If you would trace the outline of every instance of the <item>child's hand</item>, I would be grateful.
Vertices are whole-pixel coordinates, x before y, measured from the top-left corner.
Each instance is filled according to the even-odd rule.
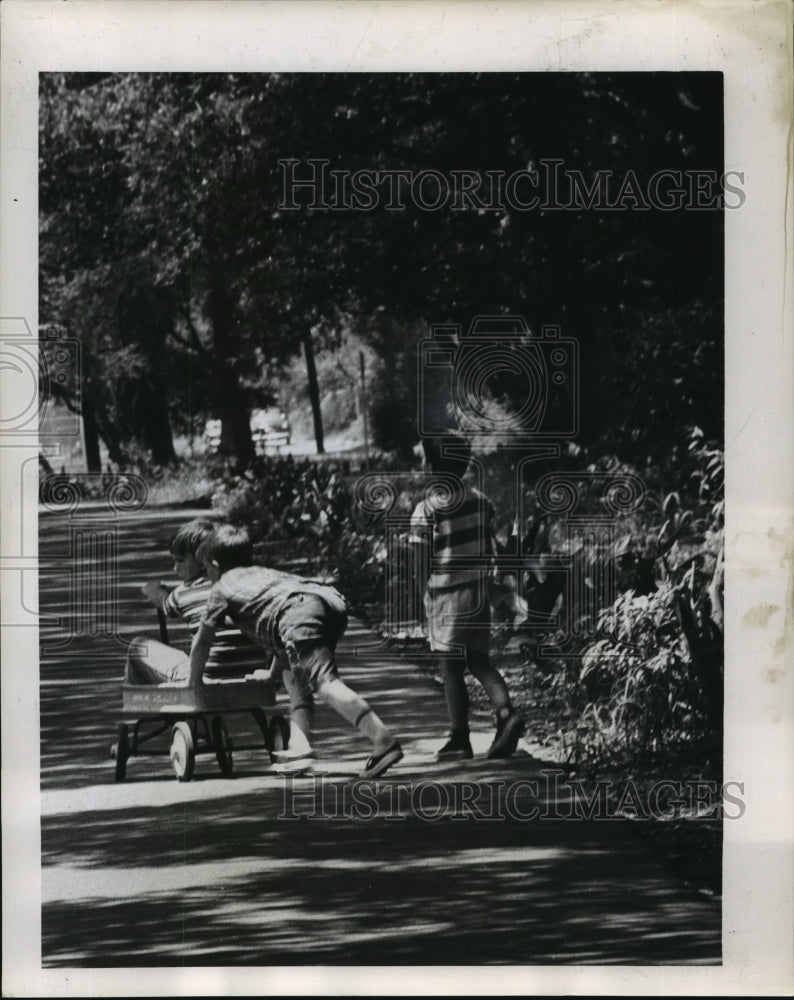
[[[151,603],[157,607],[161,607],[166,596],[169,591],[159,583],[152,581],[148,581],[142,588],[142,593]]]
[[[269,682],[274,679],[272,667],[267,669],[258,669],[250,673],[245,675],[245,680],[248,681]]]

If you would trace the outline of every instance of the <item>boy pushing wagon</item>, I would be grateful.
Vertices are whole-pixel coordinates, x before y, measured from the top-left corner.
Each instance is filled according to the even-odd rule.
[[[344,600],[334,588],[266,567],[254,565],[251,538],[246,528],[221,525],[203,542],[197,554],[212,584],[190,652],[188,685],[200,684],[217,628],[226,616],[258,645],[275,655],[280,666],[291,678],[296,694],[307,707],[309,717],[315,692],[339,715],[366,737],[372,745],[372,753],[361,776],[374,779],[404,757],[401,745],[370,706],[340,678],[335,659],[335,649],[347,626],[347,614]]]

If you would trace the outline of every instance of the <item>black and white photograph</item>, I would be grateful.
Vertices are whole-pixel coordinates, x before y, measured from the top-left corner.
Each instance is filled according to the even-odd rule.
[[[2,362],[4,871],[4,942],[4,996],[676,993],[789,996],[792,979],[791,476],[792,365],[790,243],[791,6],[707,4],[668,5],[379,3],[9,3],[3,5]]]

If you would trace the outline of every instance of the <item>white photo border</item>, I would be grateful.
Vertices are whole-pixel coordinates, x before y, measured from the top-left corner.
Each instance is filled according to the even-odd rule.
[[[5,323],[22,318],[37,331],[37,76],[44,71],[603,71],[710,70],[725,74],[725,169],[744,174],[745,204],[726,214],[726,600],[725,777],[744,782],[745,816],[725,825],[722,967],[567,967],[383,968],[258,969],[42,969],[40,963],[40,856],[37,629],[17,622],[14,609],[34,606],[36,538],[21,534],[25,508],[36,506],[35,483],[24,481],[23,471],[38,449],[0,437],[2,464],[2,598],[9,626],[2,629],[3,891],[3,983],[6,996],[244,995],[483,994],[788,995],[792,989],[792,943],[794,738],[792,728],[792,642],[794,615],[792,584],[792,410],[794,371],[791,259],[792,6],[790,0],[636,0],[493,0],[340,0],[174,0],[5,0],[1,7],[0,316]]]

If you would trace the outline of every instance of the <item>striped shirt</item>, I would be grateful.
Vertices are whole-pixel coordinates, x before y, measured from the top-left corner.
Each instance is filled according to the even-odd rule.
[[[181,583],[168,594],[163,604],[163,609],[167,617],[175,619],[180,618],[185,620],[193,633],[198,629],[211,587],[211,581],[207,578],[201,577],[188,583]]]
[[[465,485],[450,498],[448,490],[433,492],[416,506],[411,519],[410,541],[418,542],[430,538],[432,561],[427,586],[428,592],[433,593],[483,581],[489,566],[467,567],[460,562],[467,557],[493,556],[492,544],[495,513],[491,501],[473,487]]]
[[[236,627],[218,627],[204,673],[210,677],[237,677],[268,666],[269,662],[262,649],[257,646]],[[192,638],[202,621],[212,586],[210,579],[202,577],[188,583],[182,583],[169,593],[163,604],[163,609],[168,619],[181,619],[186,622]]]

